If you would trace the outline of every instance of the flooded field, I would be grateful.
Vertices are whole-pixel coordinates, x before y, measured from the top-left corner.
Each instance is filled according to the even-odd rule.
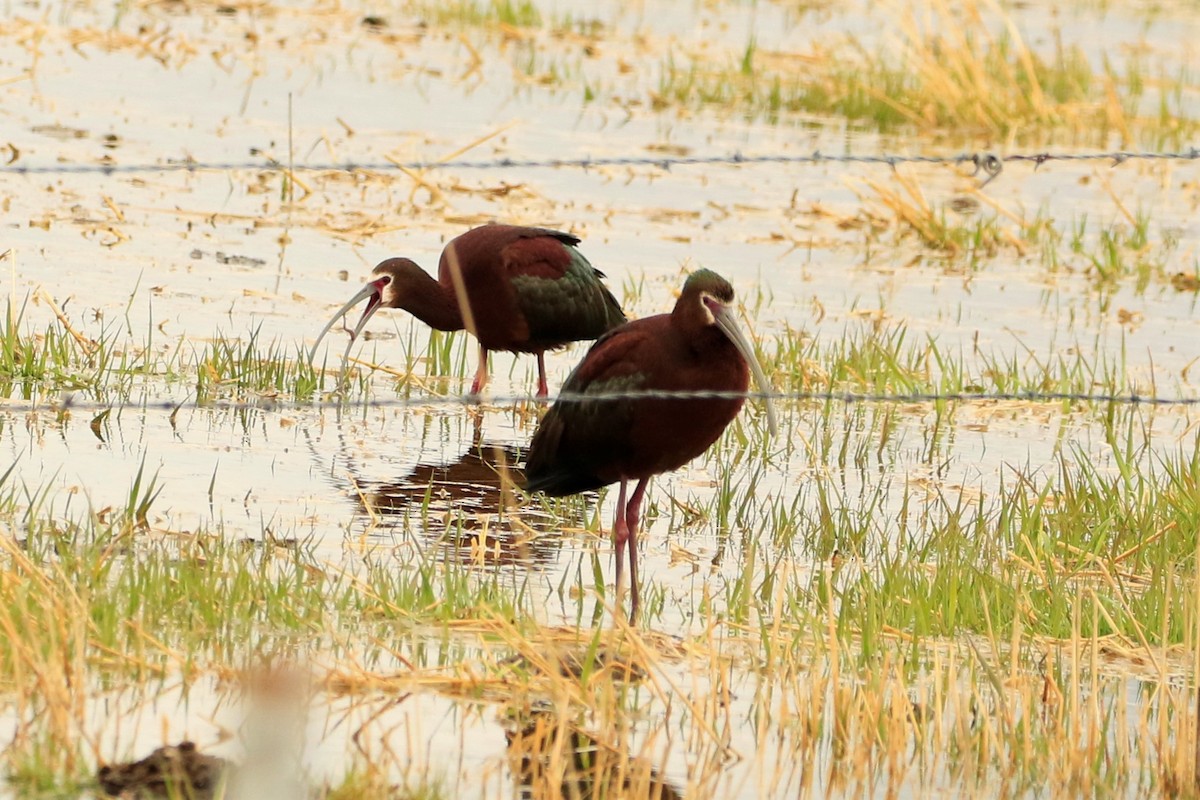
[[[44,2],[0,2],[0,260],[9,288],[0,359],[0,698],[5,797],[91,797],[145,780],[140,758],[191,759],[160,747],[185,742],[230,763],[217,797],[443,797],[1196,796],[1200,470],[1194,382],[1200,327],[1197,10],[1188,4],[834,4],[739,0],[608,2]],[[386,257],[408,256],[433,273],[447,240],[490,221],[570,230],[631,319],[670,311],[688,273],[703,266],[729,278],[773,389],[781,430],[773,437],[757,397],[701,459],[653,480],[643,511],[641,620],[628,626],[614,596],[613,488],[557,499],[520,491],[520,474],[540,416],[534,358],[493,352],[491,385],[480,403],[468,395],[477,349],[469,335],[437,333],[398,309],[375,314],[338,385],[346,334],[335,330],[307,360],[320,328]],[[1178,153],[1182,158],[1006,160],[993,177],[955,155]],[[551,398],[587,350],[579,344],[546,354]],[[858,156],[943,157],[948,163],[866,162]]]

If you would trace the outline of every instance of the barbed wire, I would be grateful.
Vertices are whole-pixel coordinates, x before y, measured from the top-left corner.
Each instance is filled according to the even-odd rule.
[[[562,392],[555,398],[540,398],[526,394],[498,395],[420,395],[390,398],[369,398],[353,399],[328,394],[313,400],[295,400],[270,393],[242,399],[195,400],[194,396],[182,399],[126,400],[111,402],[78,399],[70,393],[40,401],[20,401],[0,400],[0,413],[66,412],[79,411],[100,413],[125,409],[174,413],[185,408],[228,411],[253,410],[261,411],[292,410],[296,411],[351,410],[370,408],[498,407],[533,404],[654,400],[733,400],[799,402],[833,402],[848,405],[875,404],[960,404],[1004,402],[1059,403],[1161,407],[1200,407],[1200,397],[1058,391],[958,392],[863,392],[824,390],[789,392],[678,390],[628,390],[607,392]]]
[[[275,159],[227,161],[169,160],[158,163],[22,164],[14,162],[0,165],[0,174],[34,175],[53,174],[98,174],[105,175],[134,173],[265,170],[278,170],[299,172],[418,171],[453,169],[486,170],[623,167],[651,167],[668,170],[676,166],[793,164],[802,165],[829,164],[860,164],[896,167],[905,164],[973,166],[976,174],[986,174],[985,184],[998,176],[1006,163],[1027,162],[1037,167],[1050,162],[1109,161],[1114,167],[1133,160],[1200,160],[1200,148],[1193,147],[1185,150],[1156,152],[1138,151],[996,153],[984,151],[945,155],[881,154],[870,155],[826,154],[818,150],[805,154],[744,154],[738,151],[721,155],[645,156],[613,156],[565,158],[516,158],[341,162],[333,162],[287,165]]]

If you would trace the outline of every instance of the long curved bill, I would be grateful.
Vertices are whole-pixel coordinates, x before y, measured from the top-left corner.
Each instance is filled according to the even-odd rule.
[[[734,345],[748,365],[759,391],[764,395],[769,430],[772,436],[778,434],[778,425],[773,402],[769,395],[771,390],[765,375],[755,355],[753,347],[740,328],[730,308],[723,306],[714,313],[715,321],[719,328]]]
[[[323,339],[336,323],[340,320],[353,308],[365,299],[369,301],[356,327],[351,332],[350,339],[342,360],[344,365],[349,354],[351,347],[368,321],[381,306],[382,294],[382,289],[378,282],[374,281],[364,286],[342,307],[338,310],[321,331],[310,353],[310,365],[315,359],[317,349]]]

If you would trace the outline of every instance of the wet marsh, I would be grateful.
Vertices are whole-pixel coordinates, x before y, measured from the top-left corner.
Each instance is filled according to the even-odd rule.
[[[5,797],[84,797],[96,794],[96,769],[186,739],[239,764],[242,796],[393,797],[1195,796],[1200,447],[1193,404],[1122,404],[1106,396],[1195,398],[1200,184],[1194,160],[1007,163],[994,180],[948,165],[645,165],[512,169],[498,160],[658,155],[1014,152],[1187,149],[1196,130],[1195,10],[1185,5],[802,4],[778,2],[509,3],[7,3],[0,36],[0,265],[9,285],[0,354],[0,724]],[[319,327],[382,258],[405,254],[432,271],[446,239],[491,219],[571,229],[631,317],[667,311],[687,271],[705,265],[731,279],[776,392],[782,430],[770,438],[761,404],[752,401],[705,457],[654,482],[645,507],[641,625],[613,621],[612,491],[552,500],[514,487],[541,407],[529,397],[534,360],[493,354],[491,397],[465,403],[476,351],[468,336],[436,334],[398,311],[376,314],[338,391],[340,337],[306,360]],[[497,160],[492,168],[332,170],[328,166],[463,159]],[[547,356],[552,395],[585,350],[578,345]],[[1048,399],[923,400],[920,396],[1031,393]],[[881,36],[862,24],[871,13],[894,21]],[[848,403],[841,393],[898,397]]]

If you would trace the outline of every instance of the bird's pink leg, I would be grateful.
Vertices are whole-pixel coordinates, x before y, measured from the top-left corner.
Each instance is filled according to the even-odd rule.
[[[628,530],[625,519],[626,493],[626,482],[623,478],[619,483],[619,491],[612,534],[615,548],[616,562],[616,576],[614,609],[619,607],[622,601],[623,577],[625,554],[626,547],[628,540]]]
[[[536,356],[538,369],[538,383],[537,398],[548,398],[548,389],[543,352],[538,352]]]
[[[649,482],[650,478],[643,478],[638,483],[624,511],[624,519],[629,542],[630,579],[631,583],[631,600],[630,623],[636,625],[639,606],[639,588],[637,535],[640,519],[640,506]]]
[[[469,393],[473,395],[478,395],[486,385],[488,381],[487,356],[488,351],[481,344],[479,347],[479,362],[476,374]]]

